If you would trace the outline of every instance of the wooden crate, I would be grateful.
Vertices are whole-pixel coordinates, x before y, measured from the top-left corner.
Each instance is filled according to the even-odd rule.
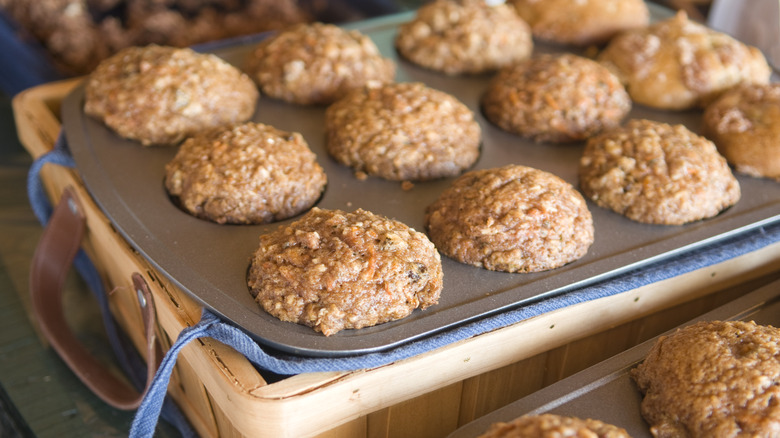
[[[574,305],[456,343],[425,354],[374,369],[356,371],[301,374],[270,383],[243,357],[232,349],[209,338],[188,344],[180,354],[168,390],[202,436],[304,437],[444,437],[459,426],[724,303],[738,295],[777,278],[780,265],[780,242],[756,251],[702,269],[610,297]],[[186,294],[163,277],[121,237],[91,199],[75,170],[47,164],[41,173],[48,196],[56,203],[65,187],[72,187],[86,209],[88,229],[83,245],[103,276],[115,317],[139,347],[143,344],[141,317],[130,277],[134,272],[142,274],[152,290],[157,308],[158,335],[168,349],[182,329],[197,323],[202,309]],[[20,140],[34,158],[50,151],[60,131],[59,103],[80,80],[74,79],[34,87],[15,96],[13,103]]]

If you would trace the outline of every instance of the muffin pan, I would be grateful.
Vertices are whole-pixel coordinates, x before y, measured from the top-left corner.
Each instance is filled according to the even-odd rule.
[[[520,416],[547,413],[600,420],[623,428],[634,438],[652,437],[648,425],[641,416],[640,407],[642,395],[628,373],[643,360],[658,339],[654,338],[558,382],[467,424],[450,434],[449,438],[477,437],[495,422],[508,422]],[[680,326],[687,326],[699,321],[730,320],[754,321],[758,324],[780,327],[780,281],[775,281]]]
[[[260,343],[290,353],[308,356],[335,356],[380,351],[502,311],[586,286],[780,220],[780,184],[775,181],[738,176],[744,196],[736,205],[713,218],[681,226],[658,226],[637,223],[589,203],[595,226],[595,242],[585,257],[555,270],[529,274],[515,274],[487,271],[443,257],[444,287],[439,304],[398,321],[358,330],[346,330],[328,338],[310,328],[277,320],[260,309],[249,294],[245,279],[250,257],[258,245],[259,235],[296,219],[268,225],[220,225],[197,219],[178,209],[168,197],[163,186],[164,166],[175,155],[176,148],[148,147],[120,138],[99,122],[83,115],[84,88],[81,84],[65,98],[62,108],[64,131],[78,169],[90,193],[120,234],[160,272],[216,314],[246,331]],[[324,107],[297,106],[261,97],[253,120],[285,130],[301,132],[330,178],[326,190],[317,204],[321,208],[349,210],[361,208],[399,220],[422,232],[425,210],[451,182],[453,178],[415,184],[405,190],[400,183],[371,177],[362,181],[355,178],[352,171],[330,159],[324,148]],[[479,110],[479,100],[491,75],[449,77],[417,67],[399,58],[392,44],[399,24],[412,18],[412,11],[348,25],[370,36],[385,55],[397,61],[396,81],[419,81],[456,96],[473,110],[483,130],[481,155],[473,169],[489,168],[514,163],[535,167],[555,174],[577,186],[577,162],[583,150],[583,143],[560,145],[534,143],[499,129],[486,120]],[[683,123],[698,133],[701,111],[667,112],[636,106],[629,117],[643,117],[670,123]],[[206,47],[239,67],[262,35]],[[561,47],[545,46],[537,42],[534,53],[561,51]],[[669,11],[650,5],[653,17],[668,17]]]

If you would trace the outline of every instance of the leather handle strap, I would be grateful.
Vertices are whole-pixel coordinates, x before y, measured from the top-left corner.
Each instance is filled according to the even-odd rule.
[[[88,351],[77,338],[66,322],[62,304],[62,293],[67,275],[80,248],[86,227],[86,219],[81,205],[71,188],[66,188],[49,221],[44,230],[33,257],[31,269],[30,290],[32,305],[42,332],[54,349],[86,386],[105,402],[119,409],[131,410],[139,406],[153,379],[158,363],[159,354],[155,331],[155,311],[152,296],[142,276],[138,274],[133,275],[133,282],[141,304],[146,338],[147,379],[144,391],[140,394],[128,383],[114,374]]]

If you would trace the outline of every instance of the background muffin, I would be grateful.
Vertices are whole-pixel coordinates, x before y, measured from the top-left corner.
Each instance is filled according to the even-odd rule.
[[[770,84],[748,84],[731,89],[706,108],[703,118],[704,135],[713,140],[719,150],[734,167],[736,171],[757,177],[766,177],[780,181],[780,82]]]
[[[489,120],[504,130],[541,142],[570,142],[585,139],[601,131],[618,125],[631,109],[631,101],[621,82],[604,67],[589,59],[571,54],[545,54],[536,56],[503,69],[493,78],[482,98],[482,109]]]
[[[245,224],[267,223],[291,217],[311,207],[317,200],[324,189],[327,179],[322,167],[316,162],[316,157],[300,134],[281,131],[268,125],[248,123],[191,137],[183,143],[173,160],[166,165],[165,187],[170,195],[175,197],[181,206],[194,216],[218,223]]]
[[[780,395],[780,350],[778,346],[780,331],[774,327],[739,321],[704,321],[679,329],[671,335],[660,337],[643,362],[630,372],[644,396],[641,406],[642,415],[650,425],[654,436],[661,437],[691,436],[695,437],[774,436],[780,428],[780,405],[776,402]]]
[[[682,125],[671,125],[655,121],[635,119],[629,121],[625,126],[605,132],[588,141],[579,165],[579,175],[580,187],[585,195],[601,207],[608,208],[638,222],[657,224],[678,225],[714,216],[724,209],[736,203],[740,197],[740,188],[724,157],[720,155],[712,142],[692,132]]]
[[[332,24],[312,23],[297,25],[273,35],[259,43],[247,60],[246,71],[258,85],[262,93],[274,98],[297,104],[329,104],[354,89],[367,85],[376,85],[393,81],[395,73],[395,65],[391,59],[383,57],[374,42],[368,37],[356,30],[347,30]]]
[[[470,74],[491,71],[529,57],[533,49],[533,42],[529,26],[506,4],[489,5],[483,0],[439,0],[422,6],[418,9],[414,19],[399,26],[395,42],[396,47],[401,55],[412,62],[427,68],[452,75],[468,73]]]
[[[516,272],[537,272],[556,268],[583,257],[595,239],[592,217],[584,199],[570,184],[550,173],[521,165],[508,165],[504,167],[471,171],[457,178],[426,211],[425,223],[429,236],[442,253],[462,263],[497,271]]]
[[[599,55],[597,59],[616,74],[625,85],[633,100],[637,103],[656,108],[678,110],[704,106],[725,90],[740,83],[767,83],[772,72],[764,56],[757,48],[746,45],[723,33],[715,31],[699,23],[689,20],[685,12],[680,11],[674,17],[651,24],[648,28],[627,31],[613,38]]]
[[[536,38],[552,42],[581,46],[604,43],[620,31],[644,27],[649,23],[649,11],[643,0],[509,0],[519,15],[531,26],[533,34]]]
[[[424,309],[437,303],[441,292],[443,276],[440,257],[434,246],[426,236],[397,221],[391,220],[360,209],[350,213],[334,210],[323,210],[316,207],[297,221],[260,237],[260,245],[252,258],[248,281],[251,292],[264,310],[282,320],[307,325],[327,336],[332,335],[343,329],[357,329],[407,317],[416,308]]]
[[[509,422],[493,423],[489,429],[477,438],[547,438],[570,437],[614,438],[629,438],[627,431],[622,428],[593,419],[583,419],[553,414],[542,414],[538,415],[526,415]]]
[[[326,133],[326,146],[329,154],[342,164],[352,167],[357,173],[377,176],[390,180],[427,180],[456,175],[474,163],[478,157],[481,129],[470,109],[451,95],[418,83],[393,83],[378,87],[367,87],[353,92],[328,107],[325,117]]]
[[[237,69],[214,55],[197,53],[193,50],[152,45],[128,48],[103,61],[86,80],[84,113],[102,121],[122,137],[138,141],[145,145],[168,145],[177,143],[188,136],[202,131],[248,120],[255,111],[258,96],[258,92],[251,80]]]

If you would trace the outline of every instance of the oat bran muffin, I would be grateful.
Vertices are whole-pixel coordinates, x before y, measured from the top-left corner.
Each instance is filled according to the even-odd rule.
[[[594,240],[594,228],[591,214],[583,197],[568,183],[551,173],[520,165],[508,165],[503,167],[470,171],[457,178],[426,211],[425,222],[429,236],[442,253],[462,263],[496,271],[515,272],[537,272],[557,268],[584,256]]]
[[[357,30],[347,30],[334,24],[317,23],[301,24],[288,28],[261,41],[248,58],[245,69],[265,95],[288,102],[305,105],[328,104],[341,97],[349,91],[366,85],[393,82],[395,74],[395,63],[381,54],[375,43]]]
[[[651,431],[655,437],[767,437],[780,435],[780,387],[778,383],[780,379],[780,331],[775,327],[758,325],[753,322],[735,321],[704,321],[679,329],[670,335],[660,337],[643,362],[631,371],[631,375],[644,397],[641,406],[642,415],[651,426]]]
[[[408,60],[423,67],[450,75],[482,73],[495,70],[504,66],[529,57],[534,49],[530,27],[505,3],[490,5],[484,0],[439,0],[420,6],[413,20],[399,25],[395,45],[399,53]]]
[[[558,438],[562,437],[579,438],[631,438],[625,429],[593,419],[583,419],[547,413],[538,415],[525,415],[509,422],[500,422],[492,424],[486,432],[477,438]]]
[[[765,177],[780,181],[780,83],[763,84],[746,84],[727,91],[721,97],[706,108],[703,117],[703,134],[714,141],[719,150],[738,172],[757,177]]]
[[[125,49],[100,63],[86,81],[84,110],[86,114],[102,121],[120,136],[138,141],[144,146],[176,144],[188,136],[204,130],[246,121],[254,114],[259,94],[249,77],[233,66],[213,55],[197,53],[190,49],[153,45]]]
[[[248,278],[248,286],[255,299],[264,310],[281,320],[306,325],[327,336],[333,335],[343,329],[358,329],[407,317],[416,308],[424,309],[437,303],[441,292],[443,276],[440,257],[435,247],[423,233],[418,232],[402,223],[359,209],[353,212],[320,209],[315,207],[300,219],[271,233],[260,236],[260,244],[252,258]]]
[[[329,154],[340,163],[352,167],[358,175],[362,173],[396,181],[421,181],[456,175],[473,164],[479,156],[481,129],[471,110],[453,96],[417,82],[387,84],[379,87],[366,87],[356,90],[328,107],[325,114],[326,146]]]
[[[631,109],[631,101],[621,82],[604,67],[589,59],[572,54],[542,54],[502,69],[491,81],[482,99],[482,108],[487,118],[502,129],[531,139],[538,142],[552,142],[559,143],[583,140],[601,131],[618,125]]]
[[[673,17],[655,23],[645,28],[628,31],[615,36],[598,56],[598,60],[616,74],[625,85],[634,102],[656,108],[674,110],[703,107],[727,89],[741,83],[768,83],[771,74],[771,70],[763,54],[757,48],[741,43],[725,33],[718,32],[689,19],[683,10]]]
[[[712,142],[692,132],[682,125],[674,125],[642,119],[631,119],[625,126],[611,130],[588,140],[579,164],[579,183],[584,195],[601,207],[610,209],[635,221],[653,224],[678,225],[715,216],[721,211],[737,202],[741,195],[739,183],[733,175],[724,157],[720,155]]]
[[[646,3],[642,0],[509,0],[519,15],[531,26],[533,35],[541,40],[567,45],[584,46],[604,43],[621,31],[645,27],[649,21],[649,13]]]
[[[165,187],[184,209],[194,216],[222,224],[256,224],[277,221],[296,215],[312,206],[320,196],[327,182],[327,177],[303,137],[298,133],[285,132],[268,125],[250,122],[225,129],[199,134],[184,141],[174,158],[166,166]]]

